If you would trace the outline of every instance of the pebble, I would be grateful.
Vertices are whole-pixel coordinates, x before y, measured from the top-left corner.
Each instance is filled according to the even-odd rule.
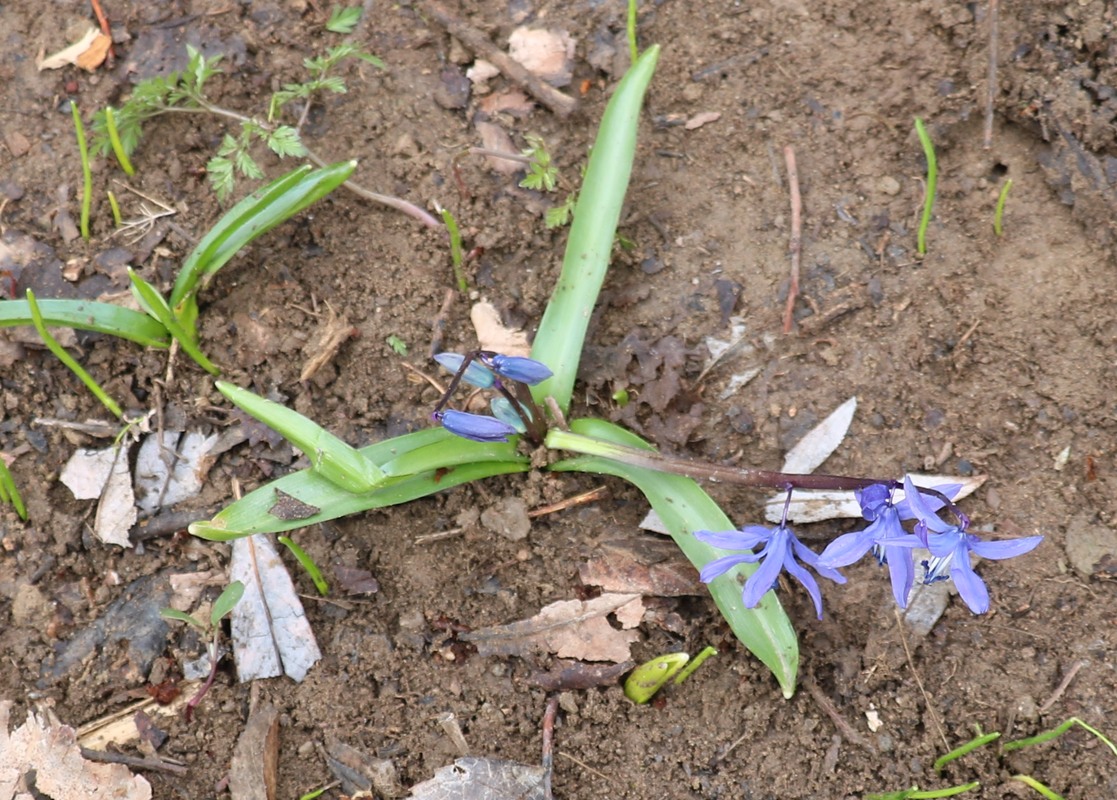
[[[900,191],[901,187],[899,181],[890,176],[884,176],[879,180],[878,185],[880,191],[889,196],[896,196]]]

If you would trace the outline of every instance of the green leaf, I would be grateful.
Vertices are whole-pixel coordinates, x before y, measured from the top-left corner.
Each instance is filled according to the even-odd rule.
[[[386,477],[377,464],[339,438],[298,412],[229,383],[219,380],[216,385],[219,391],[237,407],[277,431],[307,456],[318,473],[336,485],[352,493],[366,493],[383,483]]]
[[[353,7],[343,8],[338,6],[334,6],[331,11],[331,15],[325,26],[327,30],[340,34],[348,34],[352,32],[362,16],[362,9],[359,7]]]
[[[180,320],[175,317],[166,301],[156,288],[147,282],[130,267],[127,269],[133,294],[143,308],[163,325],[183,350],[200,366],[212,375],[217,375],[220,371],[204,354],[198,345],[194,331],[184,328]]]
[[[267,146],[278,155],[282,157],[292,156],[299,157],[306,155],[307,151],[301,140],[299,133],[294,127],[284,125],[279,127],[266,138]]]
[[[230,613],[243,596],[245,588],[241,581],[233,581],[223,591],[213,604],[210,617],[211,626],[215,628],[225,616]]]
[[[241,200],[220,219],[201,240],[183,264],[170,297],[170,305],[181,320],[186,305],[197,289],[200,282],[217,271],[247,244],[306,208],[347,180],[357,165],[355,160],[335,164],[316,170],[304,165],[293,170]]]
[[[654,72],[660,47],[654,46],[647,49],[621,80],[605,111],[578,198],[560,276],[539,326],[532,350],[532,357],[546,364],[555,375],[532,389],[533,397],[540,403],[549,395],[554,397],[562,410],[568,410],[588,324],[606,273],[634,158],[639,117],[644,94]]]
[[[577,471],[612,475],[627,480],[643,492],[684,554],[700,570],[705,564],[728,553],[697,540],[692,534],[697,530],[730,531],[736,527],[699,485],[689,478],[619,463],[603,457],[585,456],[559,462],[550,468],[557,471]],[[780,685],[785,697],[791,697],[795,690],[799,656],[797,637],[774,592],[766,592],[757,608],[751,609],[744,607],[738,575],[748,577],[758,568],[756,564],[741,564],[707,585],[712,597],[738,639],[772,671]],[[581,419],[570,423],[571,431],[614,443],[651,449],[649,445],[637,436],[613,424],[601,420]]]
[[[252,180],[257,180],[265,177],[265,173],[255,160],[251,156],[247,150],[242,149],[237,152],[235,158],[235,165],[238,172],[243,176]]]
[[[192,616],[184,612],[171,608],[164,608],[159,611],[160,616],[167,619],[184,622],[193,626],[202,631],[206,631],[206,626]]]
[[[359,52],[352,55],[357,58],[373,65],[382,70],[387,70],[387,65],[383,60],[376,56],[368,53]]]
[[[112,304],[91,301],[59,299],[37,300],[45,324],[50,327],[65,327],[98,332],[123,338],[146,347],[167,348],[172,340],[165,327],[146,314]],[[0,300],[0,327],[29,326],[33,324],[29,305],[25,299],[12,300]]]
[[[317,81],[314,88],[317,90],[324,90],[340,94],[347,92],[347,87],[344,79],[340,76],[328,76]]]
[[[235,185],[234,166],[233,161],[224,156],[215,156],[207,162],[206,168],[208,180],[219,201],[223,203],[228,199]]]

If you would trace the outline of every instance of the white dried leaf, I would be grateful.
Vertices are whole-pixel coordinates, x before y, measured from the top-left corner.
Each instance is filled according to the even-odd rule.
[[[788,520],[795,523],[806,523],[841,518],[862,518],[862,512],[854,491],[822,490],[794,490],[788,512]],[[962,488],[955,496],[955,501],[971,494],[987,480],[987,476],[981,475],[967,477],[917,474],[908,474],[917,487],[932,488],[946,484],[960,484]],[[770,522],[777,523],[781,520],[786,494],[782,492],[767,499],[765,507],[765,517]],[[904,498],[904,490],[898,489],[893,496],[897,503]]]
[[[851,397],[805,435],[786,455],[782,471],[788,473],[809,474],[815,471],[841,444],[852,421],[857,405],[856,397]]]
[[[503,326],[498,310],[488,301],[480,301],[471,308],[470,317],[476,331],[480,349],[494,351],[505,355],[530,357],[531,348],[523,331]]]
[[[240,580],[245,586],[244,596],[233,609],[231,626],[238,677],[241,682],[285,674],[300,683],[321,654],[292,581],[271,538],[265,535],[259,534],[234,540],[230,569],[230,581]]]
[[[107,51],[108,39],[101,31],[91,26],[78,41],[59,51],[40,60],[37,64],[38,71],[49,69],[58,69],[68,65],[75,64],[90,69],[82,59],[85,54],[95,47],[99,50],[103,46]]]
[[[150,514],[195,496],[200,492],[212,461],[208,456],[218,439],[218,435],[206,436],[199,432],[163,431],[162,436],[157,433],[147,436],[140,447],[136,463],[135,486],[139,496],[138,504],[141,510]]]
[[[116,458],[116,449],[111,447],[101,450],[94,450],[79,448],[71,457],[63,468],[59,479],[73,494],[76,500],[100,499]]]
[[[138,517],[129,462],[130,443],[126,446],[122,444],[117,450],[98,505],[93,527],[94,535],[102,542],[128,548],[133,546],[129,539],[129,534]]]
[[[543,800],[547,795],[544,788],[544,771],[542,767],[495,759],[471,757],[462,757],[452,765],[438,769],[432,778],[412,787],[410,797],[414,800]]]

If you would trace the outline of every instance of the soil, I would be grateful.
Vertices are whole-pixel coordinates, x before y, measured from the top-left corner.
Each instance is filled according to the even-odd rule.
[[[620,233],[633,247],[617,253],[590,336],[574,404],[579,412],[617,418],[675,454],[777,469],[788,446],[852,394],[860,404],[849,435],[826,471],[874,475],[924,470],[989,476],[964,507],[978,529],[1002,538],[1043,533],[1041,548],[1022,558],[979,566],[994,600],[991,613],[975,617],[956,596],[925,638],[898,627],[885,574],[870,562],[849,567],[847,586],[827,585],[821,622],[797,585],[780,592],[800,635],[805,689],[786,701],[765,669],[735,642],[707,596],[654,599],[660,614],[640,626],[634,659],[714,644],[722,652],[650,706],[633,706],[617,684],[563,693],[555,727],[553,791],[558,798],[836,798],[981,781],[965,798],[1035,797],[1011,776],[1028,773],[1069,798],[1117,797],[1114,753],[1079,728],[1050,743],[1003,756],[989,746],[934,772],[934,759],[985,730],[1021,739],[1077,716],[1112,736],[1117,691],[1113,520],[1117,510],[1114,271],[1117,71],[1112,4],[1017,1],[1000,5],[990,147],[983,147],[990,27],[988,4],[670,0],[640,4],[639,41],[664,47],[644,110],[636,162]],[[371,571],[377,591],[317,599],[307,575],[289,560],[323,656],[301,684],[283,677],[241,685],[226,665],[192,719],[170,717],[158,755],[186,762],[185,776],[146,771],[157,797],[219,797],[250,708],[268,702],[280,712],[278,797],[296,797],[335,779],[323,751],[340,743],[391,763],[406,790],[460,755],[437,720],[453,712],[472,754],[538,765],[547,693],[527,680],[555,663],[547,657],[480,657],[456,636],[463,630],[528,618],[550,602],[588,596],[578,569],[606,540],[642,541],[643,498],[621,481],[548,475],[500,478],[301,532],[296,538],[335,583],[345,567]],[[88,20],[79,6],[15,0],[2,7],[0,223],[16,294],[95,297],[125,289],[124,262],[169,288],[178,263],[221,213],[203,174],[228,124],[204,115],[167,116],[151,122],[129,184],[178,210],[148,241],[129,246],[114,233],[104,191],[112,187],[130,216],[139,206],[114,161],[95,158],[92,239],[64,236],[81,182],[68,101],[85,113],[125,98],[136,79],[183,66],[187,43],[225,56],[213,99],[244,114],[263,114],[270,91],[303,78],[302,61],[336,42],[317,3],[107,2],[116,44],[113,67],[36,72],[35,58],[78,38]],[[408,217],[340,191],[264,237],[222,271],[202,295],[201,343],[229,380],[285,401],[356,445],[426,426],[438,393],[404,365],[435,375],[428,350],[452,277],[445,238]],[[202,647],[177,627],[161,633],[159,660],[137,664],[130,625],[111,638],[107,615],[157,599],[170,574],[226,567],[228,548],[175,533],[140,538],[131,550],[100,543],[89,532],[94,503],[74,500],[57,476],[77,446],[106,444],[37,419],[108,419],[106,412],[49,351],[21,343],[5,351],[0,442],[31,513],[26,524],[4,507],[0,586],[0,698],[14,701],[13,725],[42,704],[75,727],[121,709]],[[357,182],[426,207],[450,208],[463,227],[471,286],[498,307],[505,323],[533,330],[556,278],[567,233],[544,226],[547,198],[469,152],[486,96],[461,83],[472,56],[414,4],[372,4],[353,39],[388,64],[347,66],[348,93],[323,98],[308,117],[306,140],[328,159],[359,158]],[[539,134],[572,188],[610,91],[627,63],[622,2],[475,1],[452,9],[502,47],[520,23],[566,31],[576,40],[571,113],[489,114],[518,147]],[[185,360],[109,338],[83,335],[72,350],[113,396],[135,409],[159,409],[165,424],[216,432],[233,419],[209,377]],[[293,454],[255,439],[221,456],[181,519],[203,519],[234,496],[292,468]],[[472,523],[460,535],[426,542],[418,537],[452,528],[472,509],[506,514],[509,498],[569,497],[602,484],[604,499],[533,519],[528,537],[516,541]],[[803,196],[802,283],[794,335],[780,334],[788,285],[791,218],[783,149],[793,147]],[[926,256],[915,253],[925,168],[912,117],[925,119],[938,153],[940,178]],[[312,380],[299,382],[307,345],[332,308],[358,332]],[[702,377],[708,336],[726,340],[737,317],[753,349]],[[468,297],[455,297],[445,317],[445,349],[475,347]],[[759,523],[763,494],[711,487],[738,523]],[[802,536],[817,547],[853,523],[807,525]],[[732,374],[754,365],[760,374],[739,392],[722,396]],[[994,203],[1011,178],[1002,237],[992,231]],[[70,645],[93,630],[102,638],[72,662]],[[622,387],[635,399],[621,410],[609,398]],[[261,158],[270,176],[287,169],[275,158]],[[394,335],[411,348],[400,357],[387,342]],[[79,281],[62,279],[63,266],[80,267]]]

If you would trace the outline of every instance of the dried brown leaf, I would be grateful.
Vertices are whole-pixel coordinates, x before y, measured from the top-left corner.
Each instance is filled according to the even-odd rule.
[[[639,537],[628,539],[604,541],[599,547],[599,553],[579,567],[579,576],[583,584],[600,587],[607,592],[636,593],[649,596],[672,597],[705,594],[706,590],[693,566],[684,557],[673,542],[649,537]]]

